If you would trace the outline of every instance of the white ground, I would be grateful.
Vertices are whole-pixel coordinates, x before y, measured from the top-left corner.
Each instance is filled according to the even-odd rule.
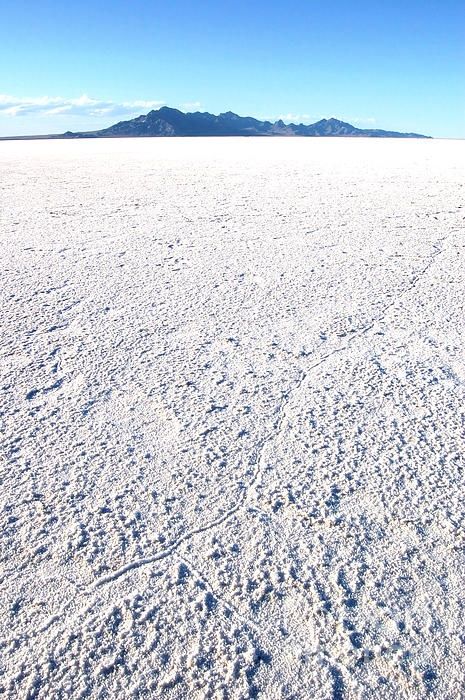
[[[317,139],[143,139],[0,143],[1,287],[1,605],[0,687],[5,698],[288,698],[324,700],[464,697],[464,452],[465,142]]]

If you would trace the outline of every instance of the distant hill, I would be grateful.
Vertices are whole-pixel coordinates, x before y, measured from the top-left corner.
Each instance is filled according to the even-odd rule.
[[[334,118],[323,119],[311,125],[297,124],[285,124],[281,119],[275,122],[261,121],[251,117],[242,117],[230,111],[216,115],[205,112],[184,113],[179,110],[167,107],[163,107],[159,109],[126,121],[122,121],[104,129],[85,132],[68,132],[64,134],[39,137],[22,137],[26,138],[85,138],[118,137],[157,137],[194,136],[287,136],[332,137],[377,137],[400,138],[432,138],[416,133],[404,133],[374,129],[360,129],[350,124]]]

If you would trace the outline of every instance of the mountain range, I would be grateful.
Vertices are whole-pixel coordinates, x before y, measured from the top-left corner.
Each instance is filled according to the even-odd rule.
[[[126,121],[121,121],[105,129],[83,132],[67,132],[63,134],[38,137],[22,137],[26,138],[71,138],[134,137],[218,136],[264,136],[357,137],[422,138],[431,138],[417,133],[404,133],[374,129],[361,129],[335,118],[322,119],[311,125],[285,123],[281,119],[275,122],[263,121],[250,117],[242,117],[230,111],[216,115],[205,112],[184,113],[177,109],[170,108],[166,106]]]

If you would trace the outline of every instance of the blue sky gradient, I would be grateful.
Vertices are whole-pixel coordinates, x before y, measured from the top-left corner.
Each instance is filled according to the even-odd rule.
[[[0,136],[98,128],[145,112],[161,104],[216,113],[231,109],[243,115],[310,123],[322,117],[336,116],[361,126],[419,132],[441,137],[465,137],[465,2],[452,0],[379,3],[301,0],[213,2],[125,0],[72,2],[7,0],[2,4],[0,34]]]

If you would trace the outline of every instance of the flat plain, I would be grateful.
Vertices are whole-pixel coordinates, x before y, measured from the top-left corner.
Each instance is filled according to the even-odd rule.
[[[1,308],[0,373],[1,482],[0,501],[0,693],[6,698],[74,699],[95,698],[384,700],[464,697],[464,520],[463,493],[465,390],[465,142],[374,139],[139,139],[0,143]]]

